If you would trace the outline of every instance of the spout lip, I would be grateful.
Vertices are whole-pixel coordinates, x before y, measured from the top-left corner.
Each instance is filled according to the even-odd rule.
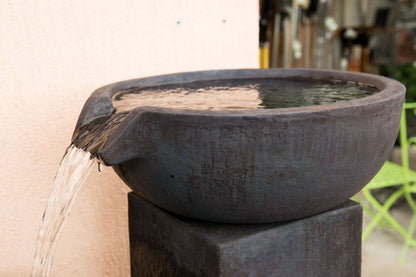
[[[90,147],[97,147],[91,150],[104,165],[111,166],[116,165],[129,160],[144,157],[147,155],[156,151],[156,146],[152,139],[152,132],[149,128],[150,125],[155,125],[152,122],[151,113],[144,109],[139,108],[127,114],[125,118],[106,138],[103,143],[99,143]]]
[[[114,110],[111,99],[110,86],[106,86],[95,90],[87,100],[84,105],[82,109],[75,127],[76,130],[85,125],[95,120],[100,117],[109,116]]]

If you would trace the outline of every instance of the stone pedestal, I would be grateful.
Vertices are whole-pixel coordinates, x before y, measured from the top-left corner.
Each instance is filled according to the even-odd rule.
[[[282,223],[250,225],[232,225],[203,222],[180,217],[162,210],[133,193],[129,193],[129,220],[132,276],[282,276],[286,277],[295,276],[344,276],[349,277],[360,276],[361,266],[361,245],[362,211],[360,204],[349,201],[330,211],[299,220]]]

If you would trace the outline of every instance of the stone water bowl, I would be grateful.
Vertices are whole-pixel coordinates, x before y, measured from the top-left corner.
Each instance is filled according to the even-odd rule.
[[[359,99],[322,105],[286,108],[242,110],[195,110],[149,107],[138,107],[131,111],[121,123],[112,128],[103,141],[90,145],[88,150],[97,156],[105,164],[111,166],[126,184],[141,197],[170,212],[187,217],[220,223],[262,223],[292,220],[312,215],[331,209],[347,200],[367,184],[383,165],[393,147],[398,131],[406,87],[396,81],[376,75],[326,70],[284,69],[252,69],[246,70],[228,70],[182,73],[130,80],[109,85],[96,90],[87,101],[81,113],[74,135],[90,123],[96,121],[104,121],[113,111],[112,96],[119,91],[134,88],[158,86],[164,84],[182,84],[196,81],[257,78],[278,78],[294,80],[339,80],[359,82],[373,85],[380,89],[378,93]]]

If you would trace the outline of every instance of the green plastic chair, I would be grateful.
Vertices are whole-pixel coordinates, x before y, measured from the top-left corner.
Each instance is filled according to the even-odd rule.
[[[401,147],[401,159],[402,165],[398,165],[387,160],[377,175],[376,175],[362,191],[362,194],[367,201],[362,201],[357,195],[353,199],[361,203],[365,212],[371,216],[371,221],[363,231],[362,237],[363,241],[367,238],[377,225],[382,227],[387,226],[392,228],[400,234],[405,240],[400,258],[401,263],[405,262],[406,255],[409,247],[416,247],[416,241],[413,237],[416,227],[416,204],[411,195],[416,193],[416,172],[409,168],[409,158],[408,151],[410,147],[416,143],[416,137],[408,138],[406,120],[406,110],[412,110],[416,113],[416,103],[405,103],[400,124],[400,131],[399,135]],[[389,212],[390,209],[397,200],[403,196],[405,197],[407,203],[414,212],[409,225],[406,230]],[[372,195],[372,189],[391,188],[395,191],[386,200],[383,205]]]

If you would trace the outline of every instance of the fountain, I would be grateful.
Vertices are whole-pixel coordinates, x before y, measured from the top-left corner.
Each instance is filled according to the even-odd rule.
[[[285,276],[300,274],[304,276],[355,276],[360,273],[361,250],[361,207],[347,200],[365,186],[381,167],[393,146],[398,130],[405,90],[404,86],[393,80],[381,76],[328,70],[284,69],[245,69],[181,73],[130,80],[109,85],[96,90],[85,103],[75,128],[72,143],[114,170],[133,191],[129,196],[129,216],[132,275],[155,274],[178,276]],[[232,102],[222,103],[216,91],[219,87],[234,91]],[[325,87],[324,95],[330,96],[321,101],[319,95],[311,96],[312,84]],[[352,98],[344,97],[351,86],[355,88]],[[332,90],[338,90],[339,95],[333,95]],[[166,100],[163,95],[175,96]],[[207,90],[209,94],[197,94]]]
[[[105,165],[110,165],[135,193],[159,207],[179,215],[213,222],[232,223],[265,223],[292,220],[326,211],[342,203],[361,189],[377,172],[387,158],[397,135],[405,88],[394,80],[373,75],[334,71],[270,69],[266,70],[230,70],[184,73],[132,80],[109,85],[95,91],[87,101],[82,111],[74,133],[74,144],[95,154]],[[327,104],[273,109],[242,109],[200,110],[142,106],[114,117],[109,116],[115,113],[113,105],[120,93],[134,89],[151,88],[169,85],[182,85],[198,82],[213,82],[221,80],[233,80],[235,86],[249,79],[266,80],[275,78],[277,87],[282,81],[292,80],[292,86],[301,86],[313,81],[332,80],[370,84],[381,91],[372,95],[358,99]],[[103,137],[86,146],[77,138],[90,135],[85,133],[96,122],[110,126],[109,130],[90,132],[94,136],[100,132],[107,132]]]

